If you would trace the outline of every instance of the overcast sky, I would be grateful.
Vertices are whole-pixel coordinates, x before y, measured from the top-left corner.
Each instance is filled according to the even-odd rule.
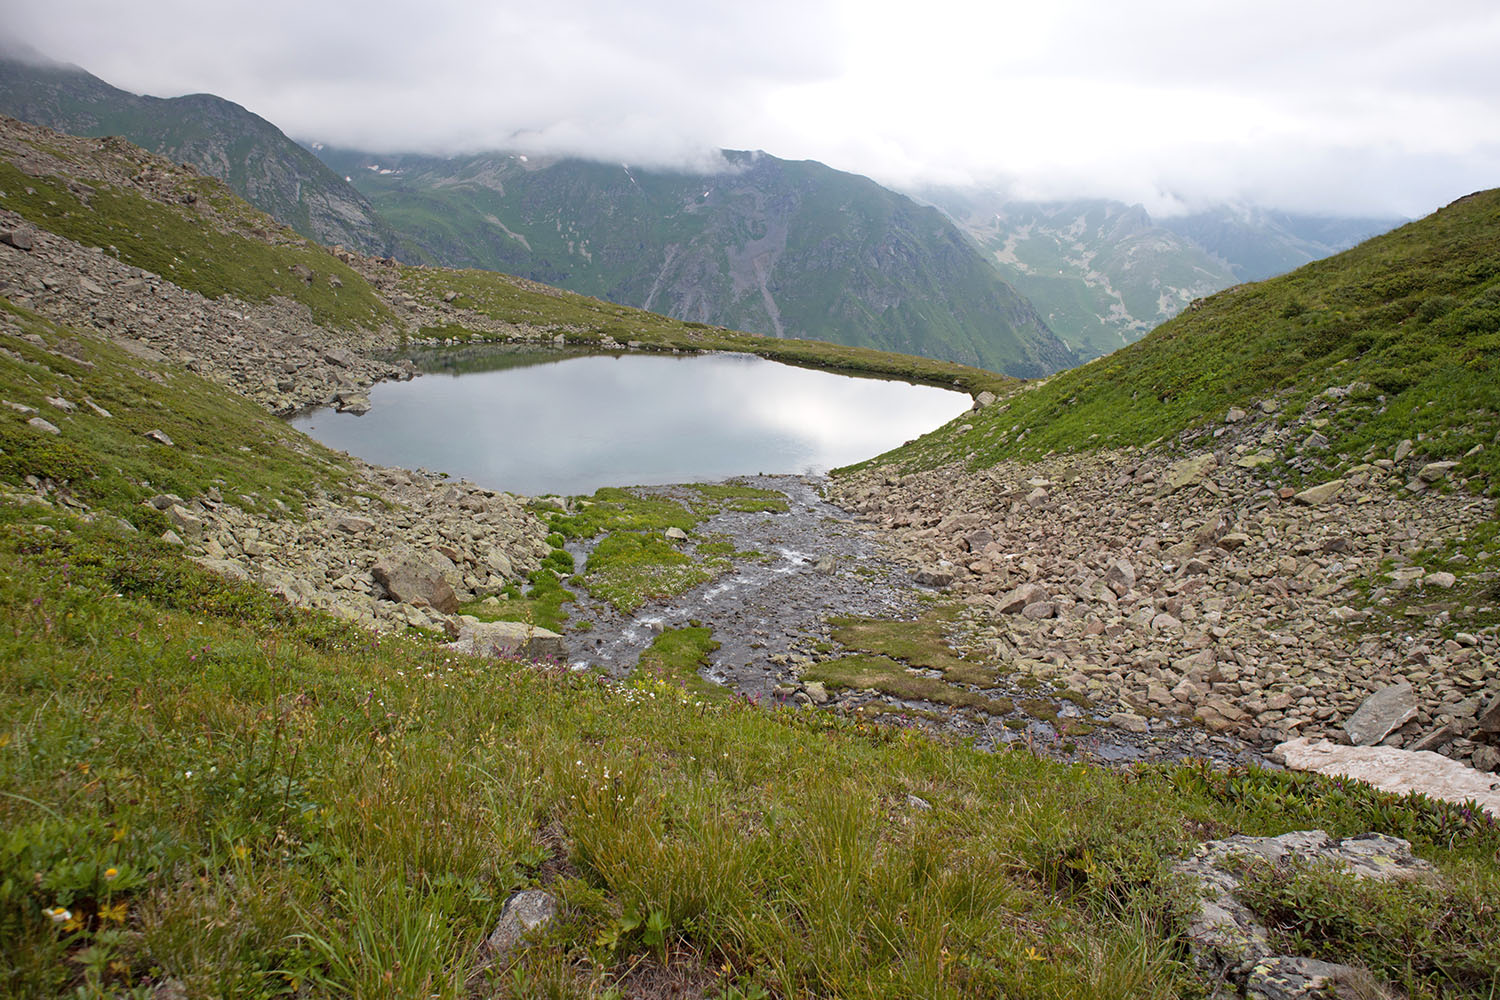
[[[0,0],[0,30],[127,90],[165,96],[208,91],[247,106],[295,137],[378,150],[463,151],[498,148],[578,154],[645,165],[704,164],[719,147],[761,149],[781,157],[814,159],[897,186],[980,182],[1029,197],[1109,196],[1142,203],[1157,213],[1231,198],[1292,210],[1420,215],[1473,190],[1500,185],[1500,2],[1493,0],[1071,0],[894,3],[884,0],[552,0],[414,0],[205,2],[201,0]]]

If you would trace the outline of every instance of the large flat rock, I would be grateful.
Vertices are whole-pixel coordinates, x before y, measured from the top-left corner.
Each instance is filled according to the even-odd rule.
[[[464,614],[460,617],[461,625],[458,639],[451,644],[453,648],[472,655],[531,661],[544,661],[565,662],[568,654],[564,638],[558,633],[522,622],[485,622]]]
[[[1342,726],[1353,744],[1357,746],[1370,746],[1376,744],[1417,715],[1417,702],[1414,690],[1410,682],[1403,682],[1382,688],[1371,694]]]
[[[372,568],[372,576],[384,590],[387,597],[395,602],[427,606],[445,614],[456,613],[459,604],[451,579],[458,576],[454,563],[441,553],[430,551],[420,552],[401,546],[380,556]]]
[[[1288,768],[1363,781],[1379,789],[1399,794],[1418,792],[1458,805],[1472,800],[1491,815],[1500,818],[1500,775],[1485,774],[1442,755],[1429,751],[1411,751],[1388,747],[1352,747],[1303,737],[1277,745],[1275,752]]]
[[[1293,831],[1276,837],[1235,836],[1201,844],[1191,857],[1175,864],[1174,871],[1194,884],[1189,897],[1197,908],[1187,913],[1186,938],[1199,971],[1219,976],[1238,989],[1232,995],[1269,1000],[1320,1000],[1333,996],[1385,996],[1378,989],[1359,990],[1374,983],[1359,970],[1314,959],[1275,954],[1269,930],[1242,897],[1241,862],[1259,860],[1279,867],[1295,861],[1329,864],[1356,877],[1382,881],[1429,878],[1435,870],[1431,864],[1414,856],[1407,840],[1373,833],[1337,840],[1321,830]]]

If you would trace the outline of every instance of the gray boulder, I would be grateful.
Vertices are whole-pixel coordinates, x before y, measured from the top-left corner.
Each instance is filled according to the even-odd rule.
[[[1457,467],[1458,462],[1450,461],[1437,461],[1425,465],[1417,472],[1417,478],[1423,482],[1432,483],[1446,478],[1451,470]]]
[[[31,230],[27,227],[17,227],[0,230],[0,242],[20,250],[30,252],[34,247],[34,240]]]
[[[944,588],[952,584],[957,574],[950,568],[941,566],[927,565],[919,568],[912,576],[916,584],[938,588]]]
[[[1179,461],[1169,468],[1158,491],[1159,494],[1166,495],[1201,482],[1208,473],[1216,469],[1219,463],[1216,455],[1211,452]]]
[[[1046,589],[1034,583],[1027,583],[1019,586],[998,598],[996,604],[996,611],[1005,614],[1019,614],[1028,606],[1049,600],[1050,595]]]
[[[454,614],[458,608],[458,599],[449,578],[458,571],[450,559],[437,552],[419,552],[402,548],[382,555],[372,568],[372,575],[390,600],[402,603],[428,606],[444,614]]]
[[[1118,560],[1110,565],[1104,576],[1104,582],[1114,593],[1122,597],[1134,587],[1136,582],[1136,574],[1133,566],[1130,562],[1123,560]]]
[[[545,890],[526,890],[512,895],[505,904],[496,925],[486,940],[484,947],[490,962],[504,963],[527,933],[550,924],[556,917],[559,909],[557,899]]]
[[[568,655],[566,641],[558,633],[522,622],[484,622],[470,616],[460,616],[459,638],[451,644],[454,649],[472,655],[521,660],[566,662]]]
[[[371,404],[368,394],[362,391],[340,391],[335,396],[336,411],[350,413],[356,415],[363,415],[371,409]]]
[[[1296,502],[1308,506],[1320,506],[1338,495],[1346,485],[1345,480],[1341,479],[1335,479],[1303,490],[1295,494],[1293,498]]]
[[[1378,997],[1383,995],[1370,974],[1361,969],[1299,956],[1275,956],[1257,961],[1246,977],[1244,997],[1248,1000],[1318,1000],[1342,997]]]
[[[1487,706],[1478,713],[1478,726],[1481,731],[1489,733],[1500,732],[1500,693],[1492,698]]]
[[[172,504],[165,512],[174,529],[184,538],[195,540],[202,537],[204,528],[203,520],[190,510],[179,504]]]
[[[1415,717],[1417,713],[1417,701],[1412,685],[1405,681],[1378,690],[1367,698],[1342,727],[1354,746],[1372,746]]]

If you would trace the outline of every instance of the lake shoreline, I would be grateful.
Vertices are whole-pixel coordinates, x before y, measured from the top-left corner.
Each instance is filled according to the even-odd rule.
[[[326,445],[381,465],[432,468],[517,494],[579,496],[606,486],[717,482],[734,476],[760,474],[820,474],[885,451],[967,413],[970,401],[954,390],[871,376],[861,378],[768,360],[747,352],[700,352],[692,355],[503,346],[489,349],[455,348],[406,355],[404,360],[424,377],[378,385],[358,398],[358,405],[302,411],[288,423]]]

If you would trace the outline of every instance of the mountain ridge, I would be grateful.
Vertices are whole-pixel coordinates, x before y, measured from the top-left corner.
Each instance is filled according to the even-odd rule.
[[[341,163],[339,172],[327,167],[333,151],[294,143],[270,122],[212,94],[159,99],[129,94],[75,67],[12,54],[0,58],[0,111],[78,135],[118,134],[224,180],[249,201],[310,238],[374,255],[497,270],[698,322],[768,334],[917,353],[1021,376],[1044,375],[1077,361],[1034,312],[940,216],[931,216],[870,181],[807,161],[793,163],[758,154],[740,155],[737,174],[754,174],[765,190],[742,189],[719,205],[693,205],[688,176],[569,159],[541,161],[517,175],[514,156],[483,154],[470,158],[400,158],[434,173],[468,162],[467,176],[436,176],[429,191],[382,190],[379,175]],[[530,187],[527,207],[507,203],[507,187]],[[383,194],[379,210],[357,188],[362,184]],[[556,184],[528,184],[545,175]]]
[[[44,59],[33,52],[19,53],[0,50],[0,112],[66,133],[94,137],[121,135],[134,143],[225,181],[249,202],[308,237],[327,245],[343,245],[378,256],[413,256],[400,236],[383,221],[358,191],[272,123],[233,102],[209,93],[160,98],[133,94],[113,86],[77,66]]]
[[[781,336],[799,336],[937,357],[1021,376],[1044,374],[1073,363],[1073,357],[1020,295],[995,273],[945,217],[871,181],[809,160],[788,161],[760,152],[725,151],[727,170],[713,175],[673,172],[565,158],[532,159],[513,153],[485,153],[459,157],[397,156],[321,147],[318,154],[361,189],[382,214],[445,262],[508,272],[678,318]]]

